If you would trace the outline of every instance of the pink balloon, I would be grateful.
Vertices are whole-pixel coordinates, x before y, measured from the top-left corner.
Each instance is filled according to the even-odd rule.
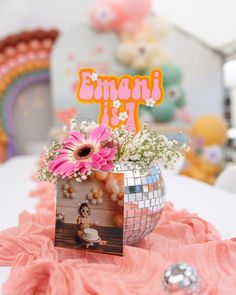
[[[40,46],[40,42],[36,39],[34,39],[30,41],[30,47],[33,49],[38,49]]]
[[[17,45],[17,49],[21,52],[23,52],[27,51],[27,44],[23,42],[21,42]]]
[[[4,62],[5,60],[5,55],[1,53],[0,54],[0,63]]]
[[[144,17],[149,13],[151,8],[152,0],[97,0],[97,1],[91,10],[90,19],[92,27],[100,31],[125,31],[132,32],[138,29]]]
[[[117,30],[124,19],[124,16],[119,6],[114,3],[111,2],[113,1],[103,0],[98,0],[94,7],[91,9],[90,18],[91,24],[96,30],[103,31],[115,31]]]
[[[23,63],[26,62],[26,56],[24,55],[19,55],[18,58],[17,58],[19,63]]]
[[[6,55],[11,57],[15,55],[15,48],[10,46],[5,49],[5,53]]]
[[[10,68],[14,68],[17,64],[16,60],[15,59],[11,59],[10,61],[9,59],[8,65]]]
[[[152,4],[152,0],[123,0],[121,4],[123,10],[128,17],[134,19],[132,20],[137,20],[141,21],[148,13],[150,13],[151,8]]]
[[[36,58],[36,54],[32,52],[30,52],[26,55],[29,60],[34,60]]]
[[[42,59],[47,59],[49,54],[45,51],[41,50],[38,54],[39,58]]]

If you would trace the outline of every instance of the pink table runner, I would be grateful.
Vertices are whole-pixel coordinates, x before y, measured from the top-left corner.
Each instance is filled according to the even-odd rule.
[[[65,249],[55,248],[53,244],[55,213],[53,185],[37,182],[37,189],[30,194],[40,199],[36,209],[36,214],[22,213],[19,218],[19,226],[0,232],[0,266],[12,265],[10,276],[3,286],[3,294],[10,295],[36,295],[41,294],[60,295],[89,294],[110,295],[123,294],[151,295],[167,294],[162,286],[161,280],[163,272],[170,264],[181,262],[187,262],[196,268],[200,275],[203,287],[200,294],[215,295],[236,295],[236,239],[222,241],[217,231],[209,223],[184,209],[180,211],[175,211],[170,203],[167,204],[160,221],[154,232],[135,247],[125,246],[124,257],[97,254]],[[177,292],[176,295],[182,294],[182,292]]]

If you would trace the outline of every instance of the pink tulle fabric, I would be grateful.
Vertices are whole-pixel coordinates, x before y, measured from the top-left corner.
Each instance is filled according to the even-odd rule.
[[[236,295],[236,239],[222,241],[217,231],[207,222],[194,214],[190,214],[187,210],[175,211],[171,203],[167,204],[160,221],[154,232],[149,235],[135,247],[125,246],[124,257],[120,257],[59,248],[55,248],[53,244],[55,219],[54,190],[52,184],[38,183],[36,189],[31,193],[31,197],[39,197],[39,202],[36,208],[36,214],[24,212],[19,216],[19,226],[0,232],[0,266],[12,266],[10,276],[3,286],[3,295],[39,295],[43,294],[54,295],[92,294],[111,295],[129,294],[146,295],[167,294],[163,288],[161,281],[163,271],[171,264],[181,262],[187,262],[196,268],[201,277],[201,294],[210,295]],[[180,291],[174,294],[177,295],[184,294]]]

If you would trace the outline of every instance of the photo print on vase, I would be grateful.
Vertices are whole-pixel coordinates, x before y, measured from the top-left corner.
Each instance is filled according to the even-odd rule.
[[[123,223],[124,189],[124,173],[117,173],[101,171],[93,171],[86,181],[79,182],[74,178],[58,178],[56,188],[56,216],[55,239],[55,246],[99,253],[123,256]]]

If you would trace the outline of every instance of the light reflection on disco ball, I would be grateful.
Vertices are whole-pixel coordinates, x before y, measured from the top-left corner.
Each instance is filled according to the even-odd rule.
[[[117,163],[114,172],[124,172],[125,189],[124,204],[124,243],[128,245],[132,245],[143,239],[148,234],[154,230],[159,220],[165,204],[165,185],[158,165],[155,165],[149,169],[141,170],[133,162],[128,162],[124,163]]]

